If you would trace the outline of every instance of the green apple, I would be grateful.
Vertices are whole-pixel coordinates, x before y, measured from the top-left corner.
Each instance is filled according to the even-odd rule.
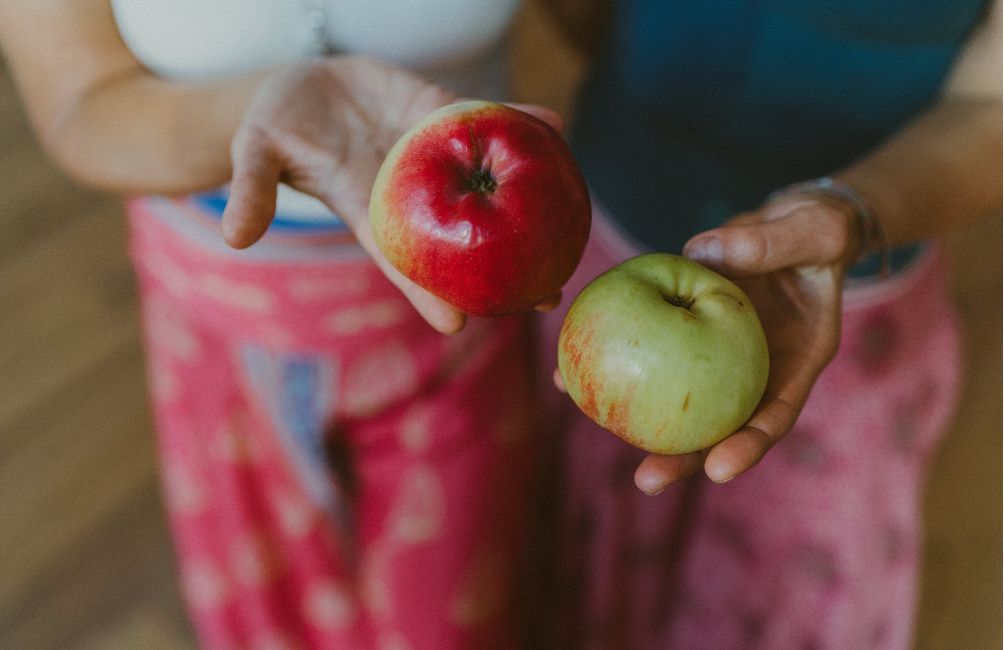
[[[683,257],[653,252],[632,258],[597,277],[576,297],[565,318],[559,338],[558,367],[568,393],[583,412],[601,426],[638,447],[657,454],[680,454],[708,448],[739,429],[750,417],[763,395],[769,371],[768,349],[763,329],[750,299],[738,286],[715,272]]]

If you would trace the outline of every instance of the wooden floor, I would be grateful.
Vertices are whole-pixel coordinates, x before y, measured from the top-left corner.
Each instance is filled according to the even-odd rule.
[[[158,498],[132,279],[124,248],[123,226],[118,202],[77,188],[52,169],[31,138],[8,75],[0,68],[0,648],[32,649],[97,648],[190,648],[193,643],[173,577],[173,561]],[[968,336],[968,387],[953,433],[938,458],[926,500],[928,530],[918,647],[973,649],[1001,647],[1001,358],[1001,221],[996,217],[953,238],[955,292],[966,321]],[[516,30],[518,96],[565,109],[578,71],[576,59],[558,45],[532,8]]]

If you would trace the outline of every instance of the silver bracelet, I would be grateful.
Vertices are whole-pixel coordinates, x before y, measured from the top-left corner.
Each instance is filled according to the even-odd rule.
[[[867,203],[852,187],[828,176],[818,178],[793,184],[772,193],[766,198],[769,203],[783,195],[802,194],[817,194],[836,198],[851,206],[855,212],[862,248],[862,258],[871,253],[880,254],[880,264],[879,275],[884,277],[891,273],[891,253],[884,228]]]

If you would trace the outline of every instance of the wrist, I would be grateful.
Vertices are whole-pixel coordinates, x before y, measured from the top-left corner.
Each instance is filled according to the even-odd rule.
[[[816,196],[827,202],[839,204],[852,216],[851,227],[853,240],[857,242],[853,252],[848,257],[847,266],[851,266],[862,259],[874,254],[880,256],[880,275],[889,275],[891,264],[890,250],[885,230],[871,205],[852,185],[829,176],[796,183],[771,194],[768,200],[784,195],[799,195]]]

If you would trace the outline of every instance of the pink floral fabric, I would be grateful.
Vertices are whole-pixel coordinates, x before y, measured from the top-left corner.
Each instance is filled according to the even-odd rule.
[[[444,338],[431,330],[343,232],[309,237],[272,233],[246,252],[224,248],[209,217],[189,202],[147,198],[131,202],[132,248],[140,286],[165,498],[177,550],[183,591],[201,644],[207,648],[804,648],[908,648],[911,643],[921,545],[920,497],[931,453],[950,418],[959,384],[958,323],[946,293],[940,255],[933,249],[891,280],[847,288],[840,353],[821,378],[795,428],[755,469],[721,486],[698,477],[652,498],[637,492],[631,476],[643,454],[593,425],[549,385],[558,326],[571,298],[590,278],[639,251],[597,210],[590,247],[558,310],[542,320],[538,339],[532,317],[473,319],[462,335]]]
[[[184,200],[144,199],[131,202],[132,250],[139,278],[165,499],[177,551],[183,591],[201,644],[207,648],[460,648],[513,647],[518,632],[514,610],[528,520],[529,480],[535,464],[531,434],[536,390],[531,381],[534,347],[527,317],[473,322],[457,337],[437,336],[351,242],[325,242],[305,256],[303,246],[268,237],[253,259],[192,235],[210,232]]]
[[[954,411],[961,375],[959,323],[946,287],[943,259],[937,248],[929,249],[907,269],[890,278],[846,287],[839,353],[820,378],[793,431],[752,470],[721,486],[701,475],[651,498],[636,491],[632,475],[643,454],[589,423],[575,410],[568,410],[561,459],[564,477],[550,601],[557,603],[554,645],[572,648],[672,648],[676,649],[871,648],[898,649],[911,648],[922,538],[921,499],[930,458]],[[543,346],[554,350],[561,316],[570,298],[592,277],[639,251],[600,212],[594,212],[594,236],[582,266],[566,288],[566,302],[548,322]]]

